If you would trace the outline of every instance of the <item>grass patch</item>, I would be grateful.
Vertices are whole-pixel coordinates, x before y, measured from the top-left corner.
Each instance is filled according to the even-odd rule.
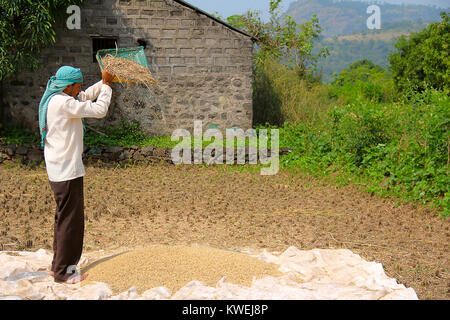
[[[4,126],[0,124],[0,142],[5,144],[28,145],[26,144],[32,145],[36,145],[36,146],[40,145],[40,137],[38,132],[34,132],[19,126]]]
[[[332,176],[337,183],[345,184],[350,183],[362,186],[366,191],[383,196],[395,196],[408,201],[417,201],[423,204],[428,204],[440,210],[443,218],[450,216],[450,180],[449,176],[450,148],[450,116],[449,111],[450,99],[445,92],[429,91],[417,95],[406,103],[398,102],[383,104],[361,102],[340,107],[336,106],[328,112],[328,118],[321,124],[311,125],[307,123],[292,124],[286,122],[280,129],[280,147],[291,147],[293,152],[281,159],[281,168],[297,168],[321,178]]]

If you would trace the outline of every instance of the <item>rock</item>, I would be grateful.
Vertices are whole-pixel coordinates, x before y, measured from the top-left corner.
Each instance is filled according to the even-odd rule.
[[[141,150],[141,154],[147,157],[152,156],[153,156],[154,150],[155,148],[151,146],[148,146],[146,147]]]
[[[132,153],[128,150],[126,150],[120,155],[119,160],[128,160],[132,159]]]
[[[162,148],[155,148],[154,153],[153,151],[154,156],[162,158],[165,158],[166,156],[166,150]]]
[[[104,152],[107,153],[118,154],[118,153],[120,154],[123,150],[123,148],[121,147],[108,147],[104,149]]]
[[[36,149],[32,149],[28,152],[27,156],[30,161],[34,161],[40,164],[44,157],[42,152]]]
[[[232,148],[224,147],[223,152],[224,163],[227,159],[227,155],[230,156],[234,154],[234,158],[232,157],[234,163],[238,165],[238,161],[243,155],[244,162],[249,162],[251,158],[253,161],[257,161],[258,157],[258,150],[256,147],[251,149],[247,146],[241,151],[240,150],[242,149],[236,148],[238,147]],[[252,152],[251,156],[250,152]],[[242,151],[242,156],[241,154]]]
[[[24,146],[19,146],[16,150],[16,154],[22,156],[26,156],[28,152],[28,149]]]
[[[133,156],[133,160],[138,161],[142,161],[146,160],[146,158],[141,152],[137,151],[136,151]]]
[[[102,155],[97,158],[99,159],[103,162],[108,162],[114,159],[112,159],[112,154],[107,153],[103,153]]]
[[[11,157],[14,156],[14,155],[16,151],[16,146],[14,145],[8,145],[7,147],[6,145],[5,151],[7,155]]]
[[[91,148],[87,154],[88,155],[101,155],[102,153],[102,149],[100,148]]]
[[[114,161],[120,160],[119,159],[122,153],[123,149],[122,147],[106,147],[104,151],[104,156],[108,159]]]

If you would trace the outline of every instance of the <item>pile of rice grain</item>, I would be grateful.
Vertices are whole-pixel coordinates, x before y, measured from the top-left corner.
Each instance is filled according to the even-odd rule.
[[[157,80],[154,79],[149,70],[145,67],[131,60],[108,55],[101,59],[103,67],[107,69],[116,76],[119,80],[134,81],[145,84],[148,87],[154,86],[158,84]]]
[[[139,294],[150,289],[161,286],[167,287],[173,294],[193,280],[204,282],[208,286],[215,287],[218,281],[225,276],[227,282],[250,287],[254,276],[259,279],[268,276],[279,276],[283,275],[278,270],[279,266],[267,263],[246,254],[209,248],[180,247],[157,247],[128,252],[98,264],[91,268],[84,271],[89,274],[85,285],[92,281],[103,282],[109,285],[114,294],[122,293],[134,286]]]

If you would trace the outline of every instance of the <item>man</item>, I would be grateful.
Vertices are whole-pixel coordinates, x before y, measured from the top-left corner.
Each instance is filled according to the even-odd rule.
[[[103,79],[82,93],[83,76],[80,69],[64,66],[50,79],[39,107],[39,119],[41,138],[49,181],[57,204],[54,225],[53,259],[50,273],[58,283],[68,283],[73,284],[83,281],[87,275],[73,277],[74,268],[78,263],[82,254],[84,231],[84,205],[83,178],[85,172],[82,160],[84,127],[81,118],[102,118],[106,116],[111,99],[112,93],[111,85],[114,75],[105,70],[102,75]]]

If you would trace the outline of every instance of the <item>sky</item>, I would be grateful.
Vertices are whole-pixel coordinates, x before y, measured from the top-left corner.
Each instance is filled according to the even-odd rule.
[[[235,14],[242,14],[250,10],[260,10],[262,14],[263,18],[267,18],[269,9],[269,0],[184,0],[187,2],[208,13],[213,13],[217,11],[221,16],[225,18]],[[281,5],[283,14],[287,10],[290,3],[295,2],[295,0],[283,0]]]
[[[218,12],[221,16],[225,18],[235,14],[242,14],[250,10],[260,10],[264,19],[268,18],[269,0],[184,0],[187,2],[208,13]],[[399,4],[403,3],[408,4],[441,5],[447,4],[447,7],[450,6],[450,0],[379,0],[379,2],[385,2],[395,4]],[[282,8],[281,12],[285,12],[291,3],[297,0],[282,0]]]

